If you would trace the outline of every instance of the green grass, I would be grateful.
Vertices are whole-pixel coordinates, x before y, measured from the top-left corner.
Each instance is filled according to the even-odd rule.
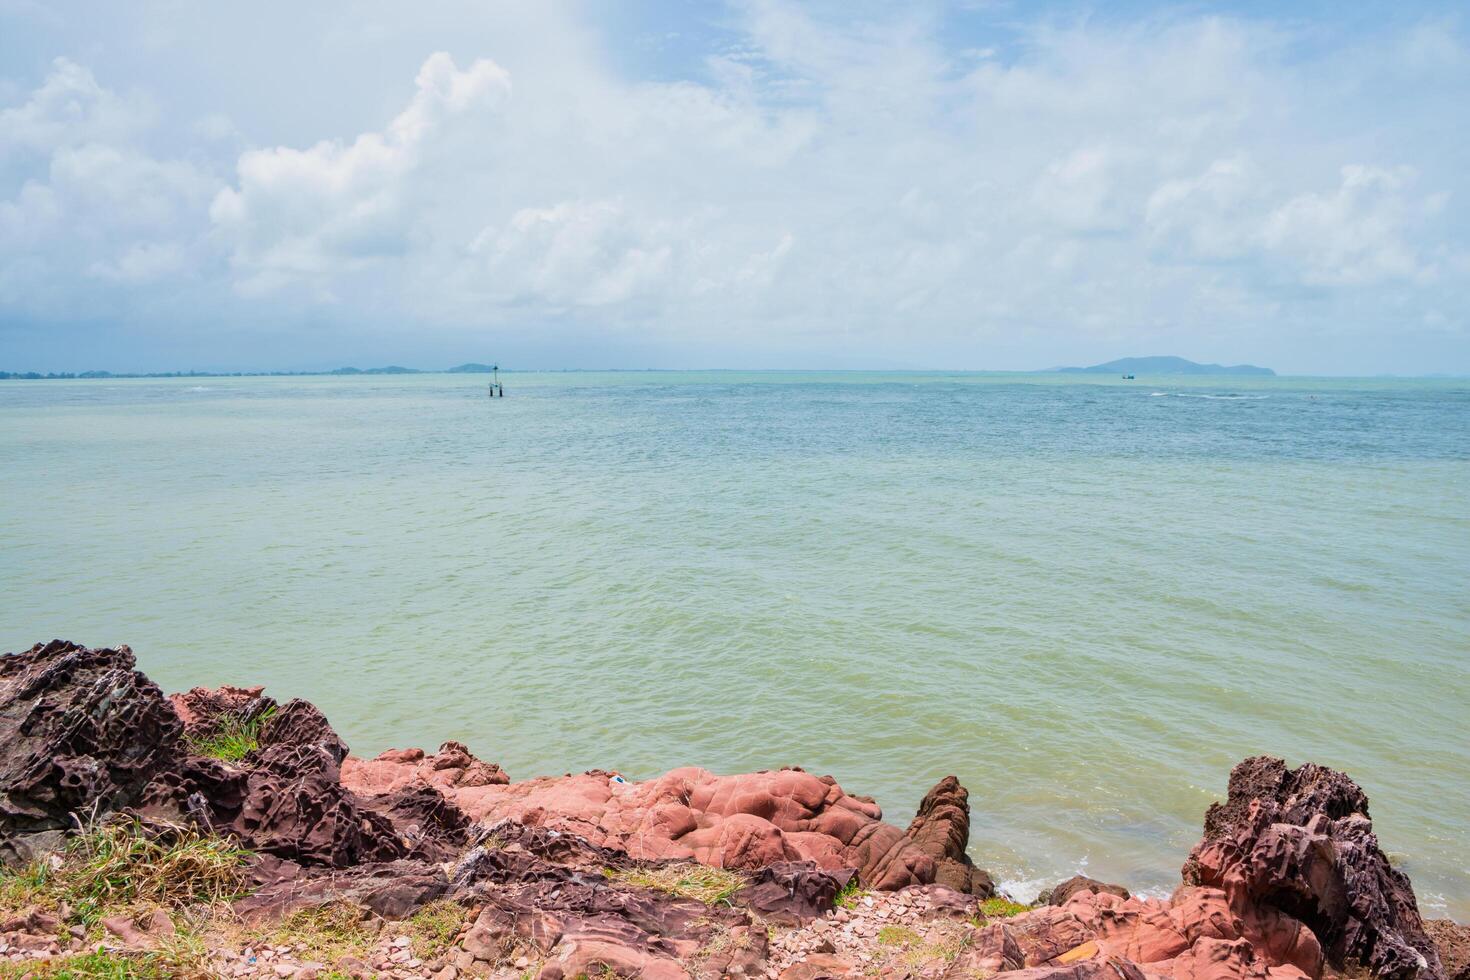
[[[214,976],[208,966],[202,944],[194,937],[182,937],[177,941],[155,951],[136,953],[121,953],[98,951],[69,955],[48,960],[28,960],[10,963],[0,961],[0,978],[7,980],[29,977],[47,980],[173,980]]]
[[[247,720],[231,715],[220,720],[211,734],[197,737],[190,736],[185,739],[196,754],[228,762],[237,762],[259,746],[259,735],[265,724],[274,716],[276,709],[272,707],[259,715]]]
[[[833,900],[835,906],[850,910],[856,907],[863,897],[868,894],[866,890],[862,888],[855,875],[838,893]]]
[[[51,867],[44,861],[38,861],[22,868],[12,869],[0,866],[0,916],[6,913],[15,913],[37,906],[49,909],[56,905],[50,889]]]
[[[922,938],[915,930],[903,926],[893,925],[887,925],[880,928],[877,935],[877,942],[881,945],[892,945],[909,946],[920,942]]]
[[[457,902],[446,900],[439,900],[425,905],[406,921],[404,931],[411,939],[415,955],[422,959],[430,959],[441,955],[451,948],[467,917],[468,910]]]
[[[996,896],[985,900],[980,904],[980,914],[984,919],[1001,918],[1010,918],[1031,910],[1031,906],[1015,902],[1000,896]]]
[[[300,909],[292,913],[269,929],[251,934],[250,939],[272,945],[302,946],[309,958],[332,964],[346,956],[365,958],[369,955],[377,939],[376,931],[364,922],[362,910],[348,903],[336,902],[324,905]]]
[[[722,902],[728,904],[731,897],[748,882],[744,876],[727,870],[696,864],[673,864],[664,866],[624,870],[604,869],[605,876],[618,883],[661,891],[675,896],[694,899],[710,906]]]
[[[10,963],[0,963],[0,977],[7,978],[33,977],[60,980],[166,980],[169,976],[158,962],[139,956],[94,952],[47,961],[29,960]]]

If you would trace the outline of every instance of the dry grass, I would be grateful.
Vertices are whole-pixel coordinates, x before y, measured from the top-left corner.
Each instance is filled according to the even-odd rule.
[[[879,929],[877,936],[878,945],[896,945],[907,946],[920,942],[922,938],[915,930],[907,927],[895,925],[886,925]]]
[[[0,962],[0,978],[31,978],[53,980],[213,980],[218,974],[209,967],[207,950],[202,940],[192,933],[181,932],[175,936],[162,942],[157,949],[144,952],[119,952],[98,950],[45,960],[28,960],[20,962]]]
[[[148,833],[135,822],[121,821],[100,826],[75,838],[68,847],[62,863],[49,882],[72,905],[76,917],[89,924],[111,911],[126,911],[142,905],[175,909],[198,904],[216,905],[240,896],[246,883],[242,863],[249,854],[229,840],[190,828],[172,827]]]
[[[748,882],[745,877],[732,871],[695,864],[671,864],[662,866],[623,870],[605,869],[604,874],[611,880],[623,884],[660,891],[679,897],[694,899],[710,906],[722,902],[728,904],[732,896]]]
[[[324,905],[301,909],[290,914],[270,928],[249,933],[248,938],[257,943],[298,948],[309,958],[330,964],[348,956],[366,959],[375,945],[378,931],[374,924],[364,919],[362,910],[348,903],[335,902]]]
[[[877,941],[880,946],[900,947],[899,959],[909,968],[916,968],[937,959],[947,962],[953,961],[970,941],[969,929],[956,923],[934,925],[925,936],[906,926],[890,925],[882,927],[878,932]]]

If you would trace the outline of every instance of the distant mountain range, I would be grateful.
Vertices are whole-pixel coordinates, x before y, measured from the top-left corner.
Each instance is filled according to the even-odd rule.
[[[1274,376],[1275,372],[1268,368],[1245,364],[1229,366],[1214,364],[1201,364],[1176,356],[1149,356],[1124,358],[1088,367],[1062,367],[1051,370],[1063,373],[1159,375],[1224,375],[1247,376]]]
[[[116,373],[105,371],[90,371],[71,373],[9,372],[0,370],[0,380],[87,379],[114,378],[177,378],[268,376],[313,376],[398,375],[432,373],[469,374],[491,373],[495,366],[476,363],[466,363],[440,371],[417,369],[399,366],[389,366],[364,369],[353,367],[343,367],[325,371],[221,372],[193,371],[182,372]]]

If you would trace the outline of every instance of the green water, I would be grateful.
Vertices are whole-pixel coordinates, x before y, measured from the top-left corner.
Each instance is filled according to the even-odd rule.
[[[1427,912],[1470,917],[1470,384],[1454,381],[1096,379],[1013,375],[707,373],[506,374],[507,398],[489,401],[477,376],[0,383],[0,649],[19,649],[53,636],[134,647],[142,668],[167,688],[250,682],[318,703],[358,753],[457,738],[520,777],[603,766],[640,778],[683,763],[730,771],[799,764],[876,798],[901,823],[936,779],[954,772],[972,792],[974,857],[1021,893],[1079,869],[1148,890],[1166,891],[1235,760],[1262,751],[1342,767],[1367,787],[1381,839],[1414,880]]]

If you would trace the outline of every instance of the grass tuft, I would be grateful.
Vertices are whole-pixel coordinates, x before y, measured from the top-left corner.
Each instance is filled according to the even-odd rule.
[[[862,887],[855,874],[835,897],[834,902],[835,906],[850,910],[856,907],[863,897],[869,894]]]
[[[250,719],[242,719],[231,714],[219,720],[211,734],[200,736],[185,736],[191,750],[197,754],[227,762],[237,762],[250,752],[259,747],[259,738],[262,728],[277,713],[274,707]]]
[[[980,905],[980,914],[984,919],[1001,918],[1010,918],[1031,910],[1031,906],[1015,902],[1001,896],[997,896],[983,900]]]
[[[312,958],[331,964],[347,956],[366,958],[374,945],[378,930],[363,918],[363,910],[344,902],[331,903],[300,909],[285,917],[270,930],[255,933],[252,938],[270,945],[284,945],[299,947]]]
[[[249,855],[231,840],[182,827],[170,827],[158,832],[147,832],[135,821],[119,821],[98,827],[73,839],[54,878],[61,896],[72,904],[79,919],[90,924],[109,911],[141,905],[180,908],[197,903],[218,904],[241,895],[246,882],[242,862]]]
[[[0,864],[0,915],[13,914],[37,907],[48,909],[54,908],[56,903],[50,887],[52,869],[46,861],[41,860],[17,869],[8,868]]]
[[[432,959],[448,951],[453,945],[468,915],[468,909],[456,902],[444,899],[424,905],[405,922],[404,933],[411,938],[415,954],[422,959]]]
[[[672,864],[661,866],[624,870],[604,869],[605,876],[618,883],[660,891],[679,897],[695,899],[708,905],[723,903],[729,904],[731,897],[748,882],[744,876],[728,870],[695,864]]]
[[[881,945],[894,945],[909,946],[920,942],[922,938],[915,930],[907,927],[895,925],[887,925],[880,928],[877,935],[877,942]]]

